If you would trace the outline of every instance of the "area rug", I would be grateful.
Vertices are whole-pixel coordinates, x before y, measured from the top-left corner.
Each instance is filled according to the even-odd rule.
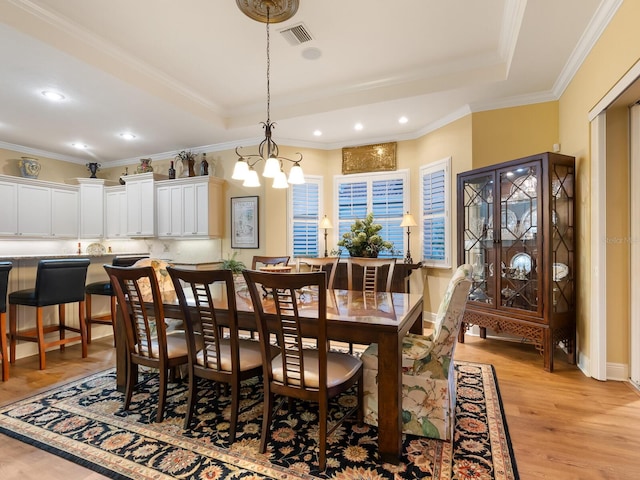
[[[218,393],[214,385],[203,381],[190,430],[183,430],[187,389],[186,382],[171,383],[168,390],[165,420],[161,423],[154,423],[158,387],[157,374],[143,373],[129,410],[123,411],[123,394],[117,391],[114,370],[103,372],[0,408],[0,432],[75,462],[113,479],[260,479],[267,478],[292,480],[297,479],[451,479],[514,480],[519,479],[503,412],[495,372],[491,365],[456,361],[457,381],[457,403],[455,437],[453,443],[404,435],[402,459],[398,465],[377,462],[377,428],[347,420],[328,438],[327,467],[323,472],[317,469],[317,411],[312,403],[296,402],[290,406],[285,402],[275,416],[266,454],[258,453],[262,415],[262,386],[259,378],[244,382],[236,441],[230,446],[228,442],[229,399],[223,387]],[[331,410],[332,419],[339,418],[344,408],[356,400],[352,391],[337,399]]]

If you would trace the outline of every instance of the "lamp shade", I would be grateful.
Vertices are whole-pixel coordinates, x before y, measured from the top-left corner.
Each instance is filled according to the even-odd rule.
[[[285,189],[289,187],[289,186],[286,175],[281,169],[274,178],[273,182],[272,187],[278,189]]]
[[[418,225],[412,215],[407,212],[403,217],[403,219],[400,225],[402,227],[413,227]]]
[[[320,220],[319,227],[321,229],[332,229],[333,227],[330,221],[326,215]]]
[[[254,168],[249,168],[245,179],[243,183],[243,186],[248,187],[259,187],[260,185],[260,181],[257,173]]]
[[[274,178],[278,175],[281,170],[280,162],[276,157],[270,156],[266,161],[263,171],[263,176],[267,178]]]
[[[296,162],[292,167],[289,174],[288,181],[289,184],[305,184],[304,174],[302,169],[300,165]]]
[[[232,179],[237,180],[245,180],[246,177],[249,170],[249,167],[247,163],[244,159],[238,159],[234,166],[234,170],[232,175]]]

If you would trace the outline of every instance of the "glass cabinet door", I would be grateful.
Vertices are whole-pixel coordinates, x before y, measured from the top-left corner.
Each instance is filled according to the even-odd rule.
[[[490,232],[490,224],[494,208],[494,174],[489,174],[465,179],[462,186],[462,200],[464,213],[463,238],[463,262],[473,265],[473,283],[468,300],[487,304],[495,305],[496,287],[494,277],[496,273],[495,266],[493,238]]]
[[[551,206],[552,242],[552,292],[551,304],[553,313],[563,313],[571,311],[574,306],[574,276],[573,272],[574,260],[574,221],[573,214],[574,192],[574,170],[573,166],[554,164],[550,172],[551,191],[550,202]]]
[[[541,291],[541,276],[539,276],[539,263],[542,256],[539,249],[542,230],[542,212],[538,212],[538,198],[541,198],[541,186],[539,181],[541,170],[540,162],[497,171],[500,195],[500,222],[490,221],[489,228],[493,230],[493,235],[498,236],[499,278],[499,306],[534,312],[541,313],[542,301],[538,296]]]

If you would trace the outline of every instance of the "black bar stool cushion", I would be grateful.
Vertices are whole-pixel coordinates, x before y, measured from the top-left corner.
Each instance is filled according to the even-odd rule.
[[[86,275],[90,260],[85,258],[78,259],[65,259],[43,260],[39,261],[35,288],[16,291],[9,294],[9,303],[37,307],[84,301]]]

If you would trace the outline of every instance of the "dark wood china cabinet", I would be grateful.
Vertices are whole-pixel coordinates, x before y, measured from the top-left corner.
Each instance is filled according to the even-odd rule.
[[[560,344],[567,350],[569,363],[575,363],[575,345],[576,327],[575,302],[575,157],[548,152],[457,174],[458,230],[458,261],[473,265],[473,282],[458,339],[463,343],[466,330],[474,325],[479,326],[481,338],[485,338],[487,328],[497,333],[503,332],[532,343],[539,349],[543,357],[545,370],[553,372],[553,354],[556,346]]]

